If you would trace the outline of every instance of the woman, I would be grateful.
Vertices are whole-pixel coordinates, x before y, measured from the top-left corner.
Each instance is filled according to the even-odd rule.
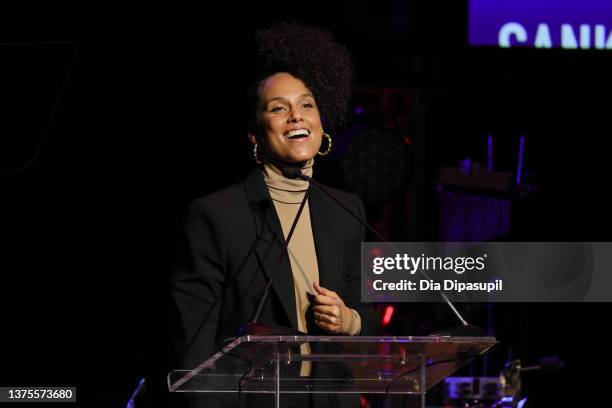
[[[336,43],[328,32],[295,24],[281,24],[259,33],[259,76],[250,89],[251,116],[249,138],[258,167],[241,182],[191,203],[184,225],[184,243],[172,277],[172,296],[177,314],[174,346],[180,368],[193,368],[218,350],[224,339],[235,336],[242,325],[253,319],[262,294],[308,187],[307,181],[283,178],[282,168],[297,168],[307,175],[312,176],[316,156],[326,155],[331,148],[331,136],[324,131],[341,123],[349,94],[352,70],[351,59],[345,49]],[[353,217],[318,189],[312,188],[293,233],[288,250],[273,281],[271,295],[264,304],[258,322],[288,327],[308,334],[375,335],[380,322],[373,306],[360,302],[360,245],[365,231]],[[335,197],[355,213],[364,218],[363,206],[357,196],[330,188]],[[309,367],[303,366],[301,375],[309,375]]]

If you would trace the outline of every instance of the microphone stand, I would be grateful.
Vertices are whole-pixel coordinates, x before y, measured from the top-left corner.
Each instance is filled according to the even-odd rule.
[[[252,320],[241,327],[238,332],[238,336],[249,335],[306,335],[306,334],[288,327],[258,323],[264,305],[270,294],[270,288],[280,268],[283,258],[288,252],[288,246],[308,198],[310,194],[310,188],[306,190],[295,218],[284,242],[283,248],[279,253],[261,299]]]
[[[437,336],[469,336],[482,337],[487,336],[484,330],[479,327],[469,324],[441,289],[439,292],[443,300],[460,323],[460,326],[453,327],[434,332],[430,335]],[[384,242],[389,243],[399,252],[399,249],[385,237],[379,233],[364,220],[363,220],[348,208],[335,197],[325,188],[319,183],[310,177],[303,174],[299,169],[291,168],[284,168],[283,175],[288,178],[299,178],[308,181],[310,185],[315,185],[321,191],[329,197],[366,228]],[[428,279],[430,279],[426,272],[421,269],[418,270]]]

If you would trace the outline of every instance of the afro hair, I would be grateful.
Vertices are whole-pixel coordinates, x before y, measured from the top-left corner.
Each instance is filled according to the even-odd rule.
[[[320,28],[293,23],[279,23],[271,27],[257,32],[256,38],[258,46],[257,53],[257,76],[249,91],[249,106],[251,118],[249,122],[249,131],[258,134],[259,88],[262,81],[277,72],[286,72],[303,81],[307,88],[313,93],[319,109],[324,127],[335,130],[345,123],[347,104],[351,94],[351,84],[353,77],[353,65],[352,58],[346,48],[336,42],[330,32]]]

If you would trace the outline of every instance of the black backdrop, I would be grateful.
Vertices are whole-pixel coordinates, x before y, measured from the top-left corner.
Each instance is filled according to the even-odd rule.
[[[243,122],[243,95],[248,82],[254,30],[282,18],[329,27],[356,57],[357,85],[419,89],[426,93],[425,133],[430,141],[426,152],[425,191],[421,199],[423,206],[434,206],[432,191],[437,167],[457,160],[456,151],[470,151],[488,130],[507,135],[523,132],[531,136],[530,167],[539,174],[542,195],[522,216],[516,239],[609,241],[608,154],[611,54],[580,52],[474,49],[466,48],[465,5],[433,1],[356,1],[323,5],[314,3],[257,5],[228,4],[223,11],[215,4],[158,6],[98,5],[85,8],[62,6],[3,10],[0,14],[0,41],[69,41],[78,52],[70,77],[36,160],[27,169],[0,173],[2,194],[1,231],[4,243],[0,261],[2,336],[0,385],[76,385],[82,406],[116,406],[124,403],[140,376],[163,373],[165,360],[165,314],[167,279],[173,261],[176,230],[186,202],[238,180],[251,168]],[[544,355],[560,355],[569,367],[551,377],[531,380],[531,391],[541,407],[603,397],[603,390],[590,384],[607,371],[605,326],[610,308],[608,304],[496,305],[495,330],[503,344],[497,352],[497,369],[509,350],[529,364]],[[444,309],[427,306],[427,314],[405,314],[397,319],[435,315],[439,325],[448,325]],[[433,238],[428,227],[436,212],[426,211],[414,239]],[[413,332],[395,334],[420,334],[418,322],[410,321]],[[12,124],[1,132],[17,131],[18,125]]]

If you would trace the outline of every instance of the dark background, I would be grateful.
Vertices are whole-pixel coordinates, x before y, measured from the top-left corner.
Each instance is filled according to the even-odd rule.
[[[528,136],[527,167],[539,192],[519,201],[508,240],[609,241],[609,195],[610,79],[612,52],[473,49],[467,48],[466,5],[462,2],[376,0],[264,5],[219,4],[147,6],[112,5],[5,8],[0,12],[0,42],[21,44],[1,46],[3,98],[0,231],[2,235],[0,305],[3,326],[0,385],[76,385],[80,405],[93,407],[122,406],[141,376],[148,376],[152,395],[165,368],[167,280],[173,263],[178,224],[188,201],[240,180],[252,167],[244,126],[244,95],[252,70],[253,32],[278,20],[297,21],[329,28],[355,57],[357,91],[403,90],[411,102],[408,124],[402,128],[415,143],[410,149],[410,178],[405,188],[410,196],[410,221],[392,229],[391,237],[398,240],[436,240],[439,232],[436,192],[437,170],[465,157],[484,159],[486,134],[495,133],[500,146],[513,146],[519,133]],[[493,331],[502,344],[491,356],[486,374],[478,362],[465,373],[497,375],[509,354],[531,365],[541,356],[558,355],[566,361],[567,368],[550,376],[532,374],[525,384],[537,406],[562,406],[604,400],[604,390],[595,385],[608,368],[606,333],[610,304],[497,304],[493,310]],[[400,335],[423,334],[454,323],[442,305],[400,305],[388,332]],[[316,172],[318,179],[346,188],[329,170],[341,157],[335,155]],[[484,305],[463,306],[469,319],[483,326],[487,325]],[[370,218],[385,231],[384,202],[368,205]],[[509,147],[499,152],[499,165],[510,172],[517,152]],[[54,44],[28,45],[24,42],[59,42]]]

